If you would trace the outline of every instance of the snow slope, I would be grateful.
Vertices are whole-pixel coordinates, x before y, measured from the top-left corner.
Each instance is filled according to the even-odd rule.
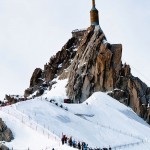
[[[63,150],[63,149],[67,150],[72,149],[66,145],[62,147],[60,139],[63,133],[70,137],[70,136],[77,141],[83,141],[89,144],[90,147],[109,147],[109,145],[113,148],[119,149],[136,150],[150,150],[150,126],[144,121],[135,114],[131,109],[127,107],[110,97],[105,93],[98,92],[94,94],[82,104],[66,104],[62,103],[63,98],[66,98],[65,90],[65,86],[67,81],[58,81],[58,83],[53,86],[52,91],[48,91],[41,97],[26,101],[17,103],[17,104],[11,106],[3,107],[0,111],[0,115],[5,122],[12,130],[16,139],[11,142],[5,144],[11,148],[12,147],[19,150],[29,147],[34,150],[38,150],[55,147],[56,149]],[[56,102],[48,102],[52,99],[56,99]],[[58,102],[58,106],[54,103]],[[67,107],[68,111],[65,110]]]

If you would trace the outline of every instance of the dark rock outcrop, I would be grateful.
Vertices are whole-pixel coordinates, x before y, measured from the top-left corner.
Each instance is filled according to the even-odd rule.
[[[70,67],[69,75],[69,79],[67,87],[67,93],[70,99],[74,99],[74,102],[86,100],[89,96],[95,92],[100,91],[106,92],[107,91],[109,95],[124,104],[131,107],[137,114],[146,120],[150,123],[150,110],[149,106],[150,96],[150,88],[138,78],[133,76],[131,72],[130,66],[125,64],[123,65],[121,61],[122,53],[122,44],[110,44],[106,42],[106,38],[104,34],[100,28],[90,27],[84,35],[82,42],[81,42],[76,55]]]
[[[75,58],[70,68],[69,80],[67,88],[67,93],[69,97],[75,101],[78,100],[83,101],[87,99],[93,92],[100,91],[109,91],[114,89],[115,88],[115,84],[119,75],[119,71],[121,70],[121,64],[122,46],[121,44],[117,44],[111,45],[109,43],[105,43],[106,38],[104,34],[100,28],[96,29],[93,28],[95,27],[89,27],[87,31],[83,38],[83,39],[79,47]]]
[[[9,104],[13,104],[17,102],[18,100],[13,96],[9,95],[5,95],[5,100],[7,100]]]
[[[0,143],[0,150],[8,150],[10,149],[3,144],[1,145]]]
[[[149,122],[150,117],[149,110],[149,99],[150,101],[149,92],[149,87],[138,78],[133,76],[130,71],[131,70],[129,66],[125,64],[120,71],[120,75],[116,83],[116,89],[109,93],[107,94],[114,98],[118,100],[126,105],[131,107],[139,116],[143,118]]]
[[[72,38],[68,40],[68,41],[63,47],[61,50],[62,51],[58,51],[55,56],[51,57],[49,62],[44,65],[44,70],[40,69],[41,68],[36,68],[35,71],[34,71],[30,81],[30,87],[25,90],[24,95],[26,97],[30,96],[32,94],[36,91],[37,91],[37,94],[34,96],[38,96],[42,95],[45,89],[51,89],[53,82],[51,82],[53,79],[61,75],[61,78],[65,78],[67,75],[68,74],[63,71],[70,66],[70,65],[76,54],[77,49],[84,34],[85,30],[80,30],[82,31],[76,30],[72,32]],[[60,74],[64,73],[63,74],[63,75]]]
[[[2,120],[0,117],[0,141],[4,141],[9,142],[12,140],[13,140],[13,135],[11,131]]]
[[[30,81],[30,87],[41,85],[42,81],[42,70],[40,68],[36,68],[34,71]]]
[[[4,100],[6,101],[4,102],[0,102],[0,105],[4,106],[9,105],[11,105],[17,103],[17,102],[27,100],[23,97],[25,96],[17,95],[7,95],[6,93]]]

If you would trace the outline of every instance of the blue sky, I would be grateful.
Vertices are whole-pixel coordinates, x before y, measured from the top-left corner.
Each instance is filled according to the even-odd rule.
[[[66,42],[71,36],[71,30],[78,29],[87,28],[90,24],[89,12],[91,8],[91,0],[62,0],[64,1],[56,0],[55,1],[49,0],[0,0],[0,98],[3,98],[5,94],[23,94],[24,89],[28,87],[29,85],[30,78],[34,69],[38,67],[43,68],[44,64],[49,61],[50,57],[56,53]],[[149,64],[150,50],[149,46],[150,40],[149,36],[150,34],[150,0],[105,0],[106,1],[96,0],[96,6],[99,11],[100,19],[100,24],[109,42],[113,44],[118,43],[123,43],[123,60],[130,64],[134,75],[140,77],[150,86],[150,71]]]

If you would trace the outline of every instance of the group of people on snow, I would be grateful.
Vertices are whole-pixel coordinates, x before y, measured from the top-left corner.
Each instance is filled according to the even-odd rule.
[[[76,148],[78,148],[80,150],[87,150],[88,144],[87,144],[84,142],[80,143],[82,142],[78,142],[73,139],[72,138],[71,136],[69,139],[66,135],[62,135],[62,140],[61,138],[62,144],[62,145],[67,144],[71,147]]]
[[[110,145],[109,148],[101,148],[103,149],[99,148],[94,148],[94,149],[87,146],[89,145],[84,142],[79,142],[78,140],[78,142],[74,139],[71,138],[73,137],[69,137],[69,138],[65,135],[63,134],[61,139],[62,143],[62,145],[67,144],[71,147],[76,148],[80,150],[111,150],[111,149]]]

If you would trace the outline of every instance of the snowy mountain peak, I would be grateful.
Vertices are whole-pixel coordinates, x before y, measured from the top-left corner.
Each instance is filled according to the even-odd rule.
[[[87,29],[73,31],[72,36],[57,54],[51,57],[49,62],[44,65],[44,69],[38,68],[35,69],[31,78],[29,88],[25,89],[24,97],[13,95],[6,95],[5,101],[1,103],[0,115],[11,129],[15,139],[9,143],[6,142],[6,146],[21,150],[22,148],[26,148],[36,150],[46,149],[48,150],[53,148],[61,150],[74,149],[70,146],[77,147],[77,143],[82,145],[82,147],[87,146],[92,149],[97,148],[111,147],[111,149],[146,150],[150,149],[149,143],[150,139],[149,132],[150,131],[149,126],[146,122],[137,116],[136,113],[150,124],[150,110],[149,106],[150,96],[150,88],[138,78],[132,75],[130,66],[122,63],[122,44],[109,44],[104,33],[99,26],[92,26]],[[62,137],[67,137],[67,142],[65,145]],[[125,105],[130,106],[130,108],[125,106]],[[25,130],[21,131],[23,127]]]

